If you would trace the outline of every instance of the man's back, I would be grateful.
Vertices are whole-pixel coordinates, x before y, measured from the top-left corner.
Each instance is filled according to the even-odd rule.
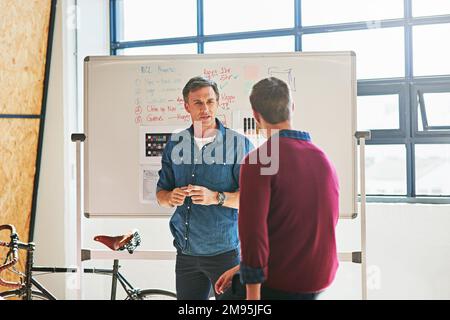
[[[338,265],[335,236],[335,228],[338,217],[338,200],[339,194],[337,177],[334,168],[324,153],[309,141],[309,134],[291,130],[284,130],[280,132],[279,144],[278,173],[266,176],[261,175],[262,164],[248,164],[251,154],[247,159],[247,163],[241,167],[241,196],[239,220],[239,231],[243,248],[242,263],[251,268],[263,268],[266,280],[264,285],[270,288],[296,293],[308,293],[322,291],[333,281]],[[265,155],[269,144],[264,144],[258,152]],[[272,140],[272,159],[276,159],[276,149]],[[266,227],[259,225],[257,221],[267,221]],[[254,199],[248,202],[244,199]]]

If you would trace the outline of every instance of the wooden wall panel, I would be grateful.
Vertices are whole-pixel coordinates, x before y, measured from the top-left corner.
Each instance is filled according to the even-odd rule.
[[[37,148],[39,128],[39,119],[0,119],[0,157],[0,220],[1,224],[11,224],[15,225],[21,241],[28,241],[31,208],[35,171],[35,165],[37,153]],[[22,253],[21,258],[20,269],[23,270],[26,255]],[[2,231],[0,236],[2,240],[7,241],[8,236],[6,231]],[[0,257],[4,257],[5,250],[0,251]]]
[[[45,74],[45,64],[51,5],[51,0],[0,0],[0,84],[0,114],[40,114]]]
[[[49,31],[51,19],[52,0],[0,0],[0,224],[14,224],[22,241],[27,242],[30,234],[30,222],[32,218],[32,206],[35,181],[40,129],[40,118],[5,118],[4,114],[11,115],[41,116],[43,109],[45,77],[47,69],[46,63]],[[26,254],[22,253],[20,259],[19,270],[23,271],[26,260]],[[19,278],[10,273],[1,273],[2,278],[10,280]],[[5,250],[0,250],[0,263],[3,262]],[[7,240],[7,232],[1,232],[0,239]],[[6,287],[0,287],[0,291],[5,291]]]

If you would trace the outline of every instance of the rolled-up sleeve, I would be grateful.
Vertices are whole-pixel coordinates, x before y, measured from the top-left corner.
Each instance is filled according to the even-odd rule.
[[[172,191],[175,187],[175,182],[171,159],[170,154],[172,149],[168,143],[163,151],[161,163],[161,168],[158,173],[159,177],[157,184],[156,192],[159,192],[161,190]]]
[[[269,242],[268,237],[268,227],[267,222],[269,211],[271,191],[270,193],[271,176],[261,174],[261,166],[258,164],[249,164],[247,161],[241,165],[240,176],[240,197],[238,227],[241,244],[241,252],[242,258],[241,262],[240,275],[242,283],[260,283],[264,282],[268,275]]]

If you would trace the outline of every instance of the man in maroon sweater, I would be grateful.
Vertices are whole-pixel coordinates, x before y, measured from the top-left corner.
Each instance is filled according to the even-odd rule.
[[[266,143],[248,155],[241,167],[240,178],[239,235],[241,243],[241,264],[221,275],[215,286],[216,291],[220,293],[229,287],[236,272],[240,270],[240,282],[246,285],[246,299],[316,299],[318,294],[330,285],[334,279],[338,264],[335,235],[335,227],[338,221],[339,207],[338,203],[339,193],[338,179],[334,168],[324,152],[312,143],[308,133],[292,130],[291,117],[293,105],[287,83],[272,77],[260,81],[253,87],[250,99],[255,119],[268,139]],[[267,160],[269,154],[270,160],[270,169]]]

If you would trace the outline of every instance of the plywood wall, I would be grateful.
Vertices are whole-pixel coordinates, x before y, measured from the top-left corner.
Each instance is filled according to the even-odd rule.
[[[0,0],[0,139],[0,224],[14,224],[22,241],[27,241],[29,235],[34,182],[35,178],[40,119],[14,118],[5,118],[5,115],[41,115],[46,65],[46,60],[52,0]],[[25,255],[21,255],[21,267],[22,271],[25,261]],[[7,231],[0,235],[0,239],[6,240]],[[0,259],[4,258],[4,250],[0,250]],[[9,280],[14,277],[4,277]],[[0,287],[0,291],[6,289]]]

